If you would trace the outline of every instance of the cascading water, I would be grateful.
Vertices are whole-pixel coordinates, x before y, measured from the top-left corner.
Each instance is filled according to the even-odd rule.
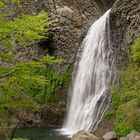
[[[80,130],[92,131],[96,129],[103,116],[104,113],[110,102],[110,97],[108,93],[108,89],[111,83],[112,75],[112,68],[113,60],[110,59],[111,52],[111,48],[109,36],[109,15],[110,11],[109,9],[106,13],[91,26],[82,44],[78,53],[77,60],[73,76],[72,86],[71,86],[69,95],[68,104],[68,110],[63,126],[62,130],[64,134],[72,134]]]

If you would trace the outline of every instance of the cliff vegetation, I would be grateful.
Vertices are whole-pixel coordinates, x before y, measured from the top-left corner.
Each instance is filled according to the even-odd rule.
[[[15,58],[19,47],[27,47],[32,45],[36,42],[40,40],[40,41],[47,38],[48,28],[50,24],[47,14],[43,11],[37,14],[33,13],[30,15],[21,14],[17,16],[11,17],[10,12],[7,14],[6,9],[11,2],[15,8],[20,7],[20,1],[16,0],[12,1],[9,1],[4,0],[0,2],[0,63],[1,64],[0,71],[0,138],[5,139],[9,138],[10,129],[15,127],[18,123],[22,123],[21,118],[17,117],[14,112],[19,109],[25,110],[29,111],[30,110],[38,112],[41,105],[46,104],[53,102],[54,97],[58,92],[62,86],[66,85],[69,80],[69,75],[70,71],[69,70],[62,72],[58,72],[53,68],[53,64],[61,63],[65,61],[61,59],[57,59],[53,56],[47,54],[41,58],[33,60],[21,61]],[[9,129],[8,133],[5,132]]]
[[[120,73],[120,83],[119,87],[112,88],[113,97],[112,101],[112,105],[115,110],[115,118],[116,120],[115,125],[115,129],[118,134],[118,135],[122,136],[126,135],[132,131],[132,130],[136,130],[140,132],[140,38],[138,37],[135,41],[133,46],[132,47],[132,52],[130,56],[129,54],[129,64],[127,68]]]

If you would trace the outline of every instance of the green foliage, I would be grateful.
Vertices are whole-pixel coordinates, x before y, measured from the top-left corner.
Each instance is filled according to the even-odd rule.
[[[13,5],[19,5],[19,0],[2,0],[0,3],[0,45],[2,48],[0,51],[0,63],[2,64],[0,68],[0,135],[4,134],[10,128],[11,122],[11,117],[15,117],[13,113],[16,109],[34,110],[38,110],[41,103],[51,102],[56,94],[58,94],[58,91],[69,82],[71,73],[71,69],[69,69],[64,72],[56,72],[53,67],[53,64],[63,62],[63,59],[55,59],[55,57],[47,55],[42,58],[35,61],[31,60],[32,61],[20,62],[16,61],[14,58],[16,55],[17,48],[22,46],[27,47],[32,44],[39,40],[47,38],[48,26],[50,24],[47,19],[48,17],[45,12],[41,12],[38,14],[26,15],[22,14],[17,17],[10,17],[10,13],[5,15],[4,12],[7,7],[11,2],[16,3]]]
[[[46,38],[46,34],[48,31],[48,29],[43,27],[47,26],[49,24],[47,20],[47,14],[44,12],[42,12],[37,15],[22,15],[21,18],[15,18],[11,21],[8,21],[8,22],[3,19],[0,20],[0,40],[1,42],[6,48],[11,50],[12,47],[12,50],[15,43],[15,42],[19,44],[20,45],[26,45],[31,42],[36,41],[36,40]]]
[[[128,70],[123,71],[121,75],[121,87],[113,91],[113,96],[112,105],[116,111],[116,127],[115,129],[118,134],[122,136],[126,135],[131,131],[134,129],[138,131],[140,131],[140,109],[139,111],[140,103],[140,68],[139,68],[135,70],[133,65],[130,66],[126,69]]]
[[[1,120],[2,117],[0,117],[0,123],[1,121],[0,128],[0,139],[3,140],[9,140],[9,136],[10,137],[14,127],[11,125],[10,128],[7,120],[7,117],[6,117]]]
[[[120,135],[124,135],[123,136],[128,134],[129,133],[133,130],[135,130],[140,131],[140,113],[139,106],[140,108],[140,103],[139,99],[132,99],[132,100],[125,103],[126,104],[121,104],[118,109],[116,113],[117,122],[116,123],[116,128],[115,128],[117,133]]]
[[[43,58],[36,62],[35,61],[25,62],[26,63],[21,62],[17,62],[13,61],[16,52],[15,51],[17,46],[25,45],[27,46],[28,44],[38,40],[46,38],[46,35],[48,31],[47,27],[49,23],[47,19],[47,14],[44,12],[42,12],[37,15],[22,15],[18,18],[7,19],[8,14],[4,14],[3,11],[7,7],[7,3],[11,2],[6,0],[0,1],[0,43],[4,50],[0,52],[0,57],[2,61],[3,59],[2,65],[0,69],[0,113],[1,115],[8,112],[13,109],[17,108],[21,108],[28,109],[33,107],[37,109],[37,105],[33,97],[38,95],[37,94],[41,91],[42,91],[45,86],[47,82],[46,77],[42,75],[39,74],[39,71],[46,68],[46,64],[51,64],[56,63],[61,61],[63,60],[54,60],[54,57],[48,56],[43,57]],[[14,3],[19,3],[19,1],[17,0],[10,0]],[[7,61],[9,63],[7,65],[3,64],[4,61]]]
[[[50,101],[54,98],[51,98],[56,94],[58,93],[59,89],[60,89],[66,85],[67,85],[70,80],[71,74],[71,69],[67,69],[65,72],[61,73],[59,73],[55,71],[52,69],[48,68],[46,71],[46,78],[49,79],[48,83],[46,87],[46,95],[45,99],[46,101]]]
[[[140,63],[140,37],[138,37],[135,41],[132,52],[132,59],[135,61],[133,62]]]
[[[0,3],[0,42],[1,46],[5,48],[4,50],[4,54],[3,52],[0,52],[0,59],[3,60],[8,60],[12,58],[12,56],[14,56],[17,45],[18,46],[31,44],[31,43],[41,39],[43,39],[47,37],[48,28],[47,28],[50,23],[49,23],[47,14],[44,12],[40,12],[39,14],[25,15],[24,14],[18,15],[18,19],[17,17],[14,17],[9,19],[6,17],[10,17],[10,13],[5,14],[4,11],[11,2],[16,3],[17,5],[19,4],[19,0],[12,0],[8,1],[6,0],[2,0]]]
[[[55,57],[47,55],[42,58],[35,61],[21,62],[15,61],[14,57],[16,54],[16,49],[20,46],[26,47],[32,44],[36,41],[47,38],[48,26],[50,24],[47,19],[48,17],[45,12],[41,12],[38,14],[26,15],[22,14],[17,17],[13,17],[9,18],[11,13],[5,14],[5,10],[11,2],[16,3],[13,5],[18,5],[20,0],[2,0],[0,3],[0,45],[2,48],[0,54],[1,67],[0,68],[0,133],[6,131],[9,126],[10,119],[7,117],[13,113],[12,111],[18,109],[24,109],[28,110],[30,109],[34,110],[38,110],[40,103],[44,103],[52,100],[53,96],[58,92],[61,87],[67,83],[69,75],[68,71],[61,73],[55,71],[52,66],[53,64],[63,62],[63,59],[55,59]]]
[[[4,3],[5,2],[0,1],[0,9],[5,9],[6,7]]]
[[[13,59],[14,54],[6,54],[0,53],[0,58],[3,60],[9,61]]]
[[[106,113],[105,111],[104,118],[108,120],[109,120],[114,116],[114,112],[108,111]]]
[[[0,105],[0,113],[4,111],[10,110],[15,108],[19,108],[21,107],[26,109],[34,107],[35,109],[37,105],[36,105],[35,101],[41,101],[40,96],[42,95],[44,96],[49,94],[47,93],[45,93],[47,84],[51,81],[50,77],[46,77],[46,73],[48,73],[46,65],[47,63],[52,64],[57,63],[63,61],[60,59],[53,59],[55,58],[50,56],[46,56],[36,62],[34,61],[33,61],[21,63],[17,63],[17,64],[10,67],[0,69],[0,74],[1,78],[4,78],[4,80],[1,80],[0,83],[1,95],[0,100],[1,98]],[[57,79],[57,78],[55,79],[56,81]],[[58,77],[59,80],[59,75]],[[50,94],[53,92],[49,93]]]
[[[135,130],[139,131],[140,133],[140,66],[136,64],[139,62],[137,55],[139,53],[137,52],[135,46],[132,51],[132,57],[133,59],[126,70],[122,71],[120,75],[120,79],[121,83],[120,87],[112,88],[113,97],[112,101],[112,105],[116,111],[116,124],[115,129],[118,134],[118,135],[123,136],[127,135],[130,131]],[[139,39],[135,42],[137,48],[139,47],[140,49],[140,44],[138,43],[136,42],[138,41],[139,43]],[[139,46],[137,46],[138,44],[139,44]]]
[[[19,0],[12,0],[8,1],[6,0],[2,0],[0,3],[0,43],[4,50],[0,52],[0,59],[2,63],[2,65],[0,68],[0,114],[2,114],[12,109],[17,108],[25,108],[27,109],[32,107],[33,106],[36,108],[37,105],[33,99],[34,96],[37,96],[38,93],[42,91],[45,86],[47,82],[46,76],[38,74],[40,70],[46,68],[46,64],[51,64],[56,63],[61,61],[63,60],[54,60],[54,57],[48,56],[43,57],[43,58],[36,62],[35,61],[25,62],[26,63],[20,62],[15,62],[14,59],[13,59],[16,53],[16,47],[24,45],[27,46],[28,44],[38,40],[43,39],[47,37],[46,35],[48,31],[48,27],[49,23],[47,19],[48,15],[44,12],[41,12],[37,15],[19,15],[18,18],[16,17],[11,18],[7,20],[7,16],[10,16],[10,13],[5,14],[4,10],[5,10],[11,2],[16,4],[18,5],[19,4]],[[5,61],[9,63],[5,65],[3,62]]]
[[[125,60],[126,60],[130,57],[129,56],[128,52],[123,52],[122,54],[122,58]]]
[[[57,93],[62,86],[67,84],[70,76],[69,74],[69,70],[62,73],[57,72],[50,66],[54,64],[62,62],[64,61],[61,59],[55,59],[55,57],[47,55],[40,59],[35,61],[22,62],[18,62],[13,59],[16,54],[16,48],[19,46],[27,46],[32,43],[38,40],[43,39],[47,37],[48,27],[49,23],[47,19],[48,17],[45,12],[41,12],[37,15],[33,14],[34,15],[18,15],[18,18],[14,17],[7,20],[8,15],[3,12],[7,7],[7,5],[11,2],[19,4],[19,0],[12,0],[10,1],[4,0],[0,2],[0,43],[4,50],[0,52],[1,63],[2,65],[0,69],[0,116],[4,115],[8,113],[12,110],[18,108],[29,109],[33,107],[34,109],[38,109],[38,103],[42,103],[46,102],[51,101],[53,96]],[[2,62],[6,61],[6,65]]]

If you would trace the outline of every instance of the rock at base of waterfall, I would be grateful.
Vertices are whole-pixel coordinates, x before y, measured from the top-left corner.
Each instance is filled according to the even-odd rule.
[[[134,130],[132,132],[131,130],[131,134],[130,132],[126,137],[122,137],[118,140],[140,140],[140,133]]]
[[[140,134],[139,136],[137,135],[135,136],[130,138],[126,137],[122,137],[118,140],[140,140]]]
[[[129,140],[137,140],[137,139],[134,138],[138,137],[139,137],[139,139],[138,140],[140,140],[140,134],[140,133],[134,130],[132,131],[131,132],[131,133],[126,136]]]
[[[118,140],[130,140],[126,137],[122,137]]]
[[[136,136],[131,140],[140,140],[140,136]]]
[[[103,136],[103,140],[117,140],[117,136],[115,132],[111,131],[109,132],[108,132]]]
[[[80,131],[73,135],[71,140],[99,140],[99,138],[90,133],[83,130]]]

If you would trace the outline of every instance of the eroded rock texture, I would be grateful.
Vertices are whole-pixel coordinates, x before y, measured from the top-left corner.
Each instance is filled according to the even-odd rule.
[[[43,10],[47,12],[49,16],[49,20],[53,23],[50,25],[49,38],[43,42],[39,43],[39,47],[25,48],[24,54],[22,50],[17,56],[17,58],[21,60],[27,59],[31,59],[35,57],[39,57],[47,53],[48,52],[52,55],[54,55],[60,58],[66,59],[66,63],[58,66],[57,69],[64,70],[65,70],[68,65],[74,63],[76,54],[79,47],[87,31],[91,24],[97,20],[106,10],[110,8],[114,1],[115,0],[29,0],[22,0],[22,3],[20,9],[14,10],[11,9],[13,16],[21,12],[28,13],[34,13],[32,12],[38,13],[38,12]]]
[[[134,40],[139,34],[140,36],[140,1],[138,0],[117,0],[114,4],[112,8],[112,11],[110,17],[111,34],[113,47],[114,51],[114,55],[116,55],[116,59],[117,61],[116,63],[119,68],[122,68],[127,63],[127,59],[130,52],[131,47],[130,47]]]
[[[114,53],[117,59],[117,66],[122,67],[126,61],[127,54],[130,50],[129,46],[138,35],[140,31],[140,1],[138,0],[98,0],[29,0],[22,0],[21,7],[15,10],[14,7],[10,7],[11,15],[14,16],[19,13],[23,12],[27,14],[30,13],[37,13],[43,10],[47,12],[49,16],[49,20],[52,21],[49,32],[48,39],[38,44],[40,47],[25,48],[24,47],[25,51],[22,50],[16,57],[21,60],[34,58],[35,57],[39,57],[47,53],[54,55],[58,57],[66,60],[66,63],[56,68],[61,70],[65,69],[68,65],[74,63],[76,54],[79,47],[87,31],[91,24],[99,18],[107,9],[111,8],[112,10],[110,20],[112,43],[113,43]]]

